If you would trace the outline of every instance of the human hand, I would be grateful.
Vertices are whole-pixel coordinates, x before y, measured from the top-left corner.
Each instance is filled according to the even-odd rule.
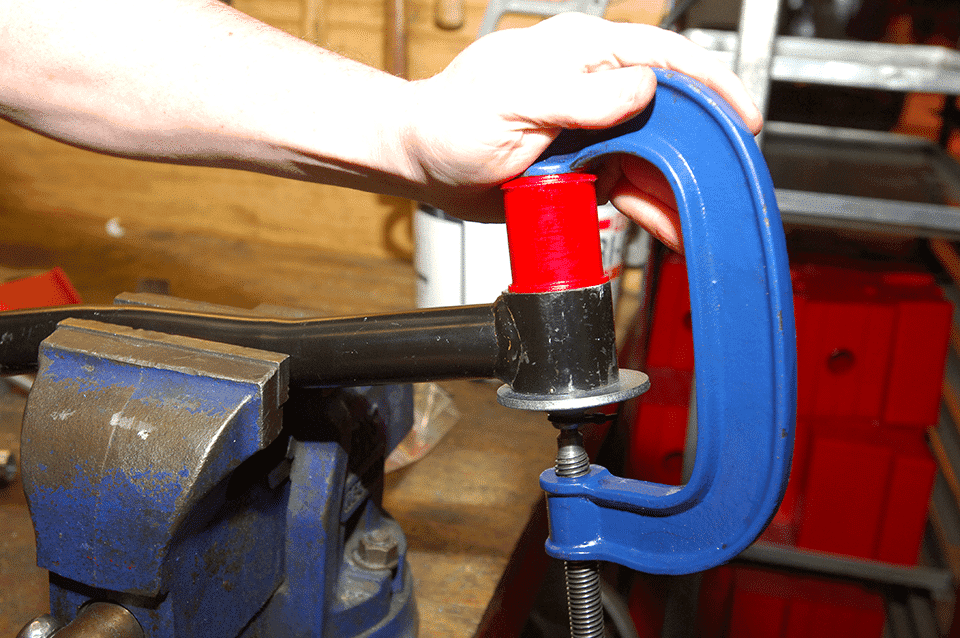
[[[650,67],[661,67],[690,75],[717,91],[738,111],[751,131],[759,132],[763,119],[738,78],[703,49],[678,34],[647,25],[616,23],[580,14],[565,13],[528,28],[499,31],[473,42],[439,75],[412,84],[411,149],[432,204],[465,219],[491,221],[502,218],[503,207],[499,184],[525,171],[563,128],[604,129],[629,119],[646,107],[655,92],[656,80]],[[671,190],[660,173],[644,161],[631,158],[615,161],[604,171],[615,206],[672,246],[677,247],[676,213]]]
[[[615,184],[610,191],[609,200],[616,208],[629,217],[674,251],[682,252],[682,238],[679,214],[673,191],[663,173],[647,160],[631,155],[614,156],[608,160],[615,167],[610,172],[616,173]]]

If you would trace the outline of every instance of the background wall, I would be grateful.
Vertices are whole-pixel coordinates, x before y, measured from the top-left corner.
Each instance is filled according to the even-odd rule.
[[[407,258],[413,249],[410,230],[411,202],[321,185],[307,184],[235,171],[151,164],[102,156],[60,144],[0,121],[0,216],[41,215],[49,219],[63,218],[69,227],[86,226],[107,238],[123,233],[125,227],[150,228],[189,235],[215,235],[244,240],[314,247],[320,250],[377,258]],[[233,0],[234,7],[276,27],[379,68],[384,68],[385,10],[383,0]],[[476,37],[486,4],[480,0],[464,0],[465,25],[457,31],[445,31],[434,25],[434,4],[425,0],[407,0],[409,77],[423,79],[439,71]],[[655,23],[670,0],[613,0],[606,16],[613,20]],[[502,26],[531,23],[511,16]]]

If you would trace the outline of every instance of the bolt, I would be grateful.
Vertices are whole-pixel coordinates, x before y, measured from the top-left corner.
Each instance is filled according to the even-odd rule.
[[[399,544],[394,534],[388,530],[380,529],[374,529],[361,535],[358,546],[354,554],[355,562],[365,568],[375,570],[392,569],[397,566],[399,559]]]
[[[17,638],[50,638],[56,631],[63,626],[52,615],[44,614],[35,618],[25,625],[17,635]]]
[[[17,465],[15,456],[12,451],[5,449],[0,449],[0,487],[13,482],[17,474]]]

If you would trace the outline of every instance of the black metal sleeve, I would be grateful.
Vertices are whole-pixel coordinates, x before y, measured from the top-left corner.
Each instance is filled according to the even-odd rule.
[[[67,306],[33,310],[0,312],[0,376],[36,371],[39,343],[52,333],[59,321],[71,317],[215,341],[287,354],[290,358],[290,383],[299,386],[348,386],[465,378],[502,377],[512,355],[510,346],[499,342],[492,306],[464,306],[360,317],[305,319],[287,319],[229,316],[130,306]]]
[[[498,302],[498,317],[515,335],[512,340],[521,351],[513,358],[507,381],[515,392],[543,395],[563,395],[596,389],[617,382],[618,376],[611,287],[608,283],[602,285],[554,292],[536,293],[504,293]]]

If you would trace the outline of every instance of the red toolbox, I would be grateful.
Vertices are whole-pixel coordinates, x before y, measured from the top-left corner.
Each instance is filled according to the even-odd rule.
[[[852,417],[873,419],[890,426],[928,427],[938,421],[941,383],[953,310],[930,274],[904,266],[894,267],[862,262],[827,260],[822,257],[798,256],[792,262],[798,353],[798,415],[803,416]]]
[[[835,418],[808,419],[801,419],[810,435],[799,516],[796,522],[796,547],[908,565],[916,564],[925,526],[929,499],[936,473],[936,466],[922,433],[916,429],[880,427],[874,422]]]

